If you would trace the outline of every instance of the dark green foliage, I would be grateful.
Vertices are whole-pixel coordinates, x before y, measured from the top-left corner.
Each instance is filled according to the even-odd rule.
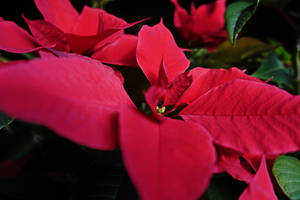
[[[275,52],[272,52],[268,55],[267,55],[256,72],[251,75],[254,76],[263,80],[271,80],[279,84],[279,86],[283,86],[284,85],[291,89],[293,89],[293,70],[290,68],[286,68],[281,62],[277,56]]]
[[[259,0],[240,0],[232,3],[226,8],[225,18],[226,20],[226,26],[229,39],[232,44],[234,44],[237,37],[239,33],[242,29],[243,27],[246,23],[251,17],[254,14],[259,2]]]
[[[0,130],[3,128],[8,126],[13,120],[13,119],[4,114],[5,113],[0,112]]]

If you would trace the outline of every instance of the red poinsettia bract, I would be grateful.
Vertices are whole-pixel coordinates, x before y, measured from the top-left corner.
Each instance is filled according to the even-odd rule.
[[[41,58],[26,62],[26,61],[4,66],[0,68],[0,90],[3,95],[0,101],[0,109],[10,115],[26,121],[42,124],[52,129],[61,135],[73,141],[86,146],[99,149],[114,149],[117,145],[117,114],[122,104],[133,106],[123,87],[123,83],[120,78],[118,73],[109,67],[104,65],[98,61],[82,56],[69,54],[69,57],[59,58],[54,56]]]
[[[92,53],[92,57],[107,63],[121,65],[136,66],[135,52],[137,41],[137,37],[133,35],[125,34],[124,29],[132,26],[138,22],[132,23],[128,23],[121,19],[112,15],[101,9],[85,6],[80,14],[77,11],[72,5],[69,0],[35,0],[35,4],[44,17],[44,20],[29,20],[24,17],[25,20],[30,29],[32,36],[28,34],[25,30],[18,26],[14,22],[3,20],[0,21],[0,49],[15,53],[23,53],[36,51],[44,47],[51,48],[62,51],[79,53],[84,55]]]
[[[244,72],[236,68],[228,69],[214,69],[198,68],[188,71],[189,62],[185,56],[182,49],[178,48],[171,34],[161,23],[153,27],[144,26],[139,33],[137,47],[137,62],[152,85],[145,93],[146,102],[152,111],[152,115],[146,115],[135,108],[123,88],[120,75],[112,69],[92,59],[77,55],[67,54],[60,58],[46,56],[32,61],[12,63],[0,68],[0,89],[2,96],[0,100],[0,109],[10,115],[20,119],[45,125],[65,137],[80,144],[99,149],[113,149],[120,143],[126,167],[142,199],[197,199],[208,186],[209,180],[215,170],[228,172],[235,178],[247,182],[249,185],[240,198],[249,200],[258,195],[273,198],[272,187],[265,163],[265,157],[300,150],[300,131],[297,125],[300,121],[300,98],[245,74]],[[254,169],[255,175],[247,168],[255,165],[250,160],[251,155],[260,159],[260,167]],[[249,167],[242,165],[239,157],[244,157]]]
[[[249,184],[249,188],[242,194],[241,199],[251,199],[255,196],[263,196],[267,199],[276,199],[264,162],[264,157],[300,150],[300,130],[297,125],[300,121],[300,97],[292,95],[274,86],[269,85],[257,79],[247,75],[242,71],[236,68],[228,69],[208,69],[199,67],[189,71],[184,72],[188,65],[183,53],[176,45],[169,31],[161,23],[153,27],[143,27],[139,34],[139,39],[137,49],[137,59],[141,68],[152,85],[145,94],[146,100],[156,119],[157,126],[163,125],[169,120],[168,116],[180,116],[185,121],[176,120],[179,124],[188,122],[190,126],[200,127],[208,132],[217,147],[231,149],[232,153],[230,162],[219,163],[223,168],[235,177]],[[130,125],[130,130],[126,131],[126,124],[121,121],[120,131],[121,145],[127,166],[138,188],[142,191],[147,187],[144,181],[149,181],[148,172],[144,171],[146,167],[138,162],[147,161],[148,156],[143,159],[139,156],[140,152],[134,151],[134,142],[140,143],[144,142],[128,138],[132,136],[136,138],[134,131],[140,128],[139,123]],[[260,167],[253,176],[251,170],[244,167],[239,159],[244,155],[253,155],[261,160]],[[152,145],[161,147],[164,145],[169,146],[163,139]],[[188,137],[190,129],[183,130],[178,128],[183,136]],[[223,155],[229,157],[219,150],[218,160],[221,160]],[[191,152],[188,157],[194,157],[194,153],[201,153],[195,148],[195,152]],[[148,191],[152,191],[154,187],[150,182]],[[176,134],[171,125],[168,129]],[[145,141],[144,146],[151,145],[146,143],[151,139]],[[140,122],[143,117],[140,113]],[[179,193],[188,188],[183,188]],[[150,124],[144,127],[151,127]],[[160,135],[165,134],[161,131]],[[184,109],[180,110],[183,105]],[[180,112],[176,114],[176,110]]]
[[[224,17],[226,6],[226,0],[217,0],[213,3],[200,5],[197,9],[192,1],[190,12],[189,14],[185,9],[181,7],[177,0],[171,0],[175,7],[174,18],[174,24],[178,31],[181,36],[186,40],[192,41],[194,43],[203,43],[209,50],[213,50],[219,43],[227,39],[227,34],[224,29],[225,23],[225,17]]]

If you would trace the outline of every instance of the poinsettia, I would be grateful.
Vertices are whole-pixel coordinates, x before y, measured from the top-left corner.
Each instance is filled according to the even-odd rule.
[[[123,106],[120,115],[120,124],[119,131],[120,142],[125,164],[129,173],[137,188],[142,199],[197,199],[205,190],[208,185],[209,180],[213,172],[213,166],[215,162],[215,151],[208,133],[199,125],[170,118],[163,116],[164,112],[157,107],[161,100],[167,88],[168,83],[174,83],[174,90],[170,89],[169,94],[175,94],[191,82],[184,74],[180,79],[176,76],[183,73],[189,65],[189,62],[185,56],[182,49],[178,48],[171,34],[164,26],[162,22],[154,27],[144,26],[139,33],[139,39],[137,49],[137,57],[138,63],[152,85],[145,94],[145,99],[154,115],[146,115],[135,109]]]
[[[264,163],[264,156],[276,155],[300,150],[300,130],[297,126],[300,121],[300,97],[292,95],[274,86],[269,85],[244,73],[236,68],[227,70],[219,69],[196,68],[190,71],[184,72],[188,64],[181,50],[174,48],[174,39],[161,23],[152,28],[145,27],[140,31],[137,52],[137,59],[141,68],[152,85],[145,94],[145,98],[155,117],[163,124],[167,116],[181,116],[185,122],[192,122],[196,126],[201,126],[210,134],[216,146],[225,147],[233,151],[232,158],[227,167],[224,163],[220,165],[234,177],[249,183],[249,188],[242,194],[241,199],[251,199],[255,196],[262,196],[266,199],[275,199],[274,191],[272,194],[272,185]],[[137,186],[141,191],[147,187],[144,181],[148,179],[144,170],[145,166],[139,163],[141,159],[138,152],[131,150],[135,144],[135,139],[127,139],[131,137],[137,138],[134,130],[138,129],[140,123],[131,124],[127,134],[125,122],[121,127],[120,134],[124,141],[120,140],[129,170]],[[250,175],[250,170],[246,170],[241,164],[237,162],[240,155],[254,155],[262,160],[256,175]],[[162,147],[166,140],[161,140],[150,145]],[[222,151],[218,151],[220,160],[225,155]],[[183,135],[190,131],[181,131]],[[144,142],[136,139],[138,143]],[[236,163],[235,167],[231,166]]]
[[[125,34],[124,29],[132,26],[139,22],[131,23],[127,23],[122,19],[114,16],[101,9],[85,6],[80,14],[77,11],[72,5],[69,0],[35,0],[35,4],[44,17],[44,20],[29,20],[24,18],[33,36],[29,35],[26,31],[12,22],[3,20],[0,24],[1,33],[0,38],[0,49],[15,53],[23,53],[36,51],[44,47],[53,48],[57,50],[78,53],[86,55],[93,52],[92,57],[107,63],[122,65],[136,66],[135,52],[137,41],[137,37],[133,35]]]
[[[121,148],[124,154],[124,159],[132,178],[137,181],[139,192],[144,199],[172,199],[176,198],[187,199],[195,199],[203,193],[213,172],[213,167],[215,160],[215,151],[210,137],[202,127],[191,123],[167,118],[162,122],[157,121],[150,116],[145,116],[134,107],[124,90],[118,73],[96,61],[79,55],[67,54],[59,58],[45,54],[40,59],[8,65],[0,69],[0,90],[4,97],[0,101],[0,109],[10,115],[19,119],[44,125],[52,129],[59,134],[79,144],[98,149],[112,149],[117,147],[119,139],[121,143]],[[167,47],[174,50],[169,52],[174,56],[179,56],[179,60],[173,63],[177,65],[180,73],[189,65],[189,61],[184,57],[182,50],[177,47],[170,33],[163,33],[161,40],[165,40],[163,52],[168,56]],[[139,133],[136,128],[144,129],[147,127],[148,132]],[[160,147],[159,143],[162,138],[166,143]],[[168,30],[159,24],[158,29]],[[118,140],[117,130],[118,126],[120,133]],[[181,134],[186,130],[190,131],[186,134]],[[140,124],[140,128],[132,125]],[[119,112],[119,126],[117,122],[118,117]],[[140,158],[136,157],[139,151]],[[145,146],[145,142],[150,145]],[[176,72],[173,73],[175,78]]]
[[[120,145],[126,167],[142,199],[197,199],[207,187],[209,180],[217,166],[228,172],[234,177],[249,183],[249,187],[240,198],[250,198],[259,192],[272,191],[270,180],[264,162],[264,156],[284,153],[300,150],[300,131],[297,125],[300,120],[300,99],[274,86],[269,85],[248,75],[236,68],[228,69],[214,69],[198,68],[188,71],[189,62],[184,55],[183,50],[178,48],[171,34],[161,23],[153,27],[144,26],[139,33],[137,48],[137,61],[151,84],[145,95],[145,100],[152,111],[152,115],[146,115],[134,107],[123,88],[120,75],[112,69],[92,59],[72,54],[66,54],[60,58],[45,55],[41,58],[28,62],[14,63],[0,69],[0,90],[3,95],[0,101],[1,110],[19,119],[42,124],[77,143],[99,149],[112,149]],[[257,155],[261,160],[259,168],[254,176],[238,162],[237,157],[247,155]],[[230,155],[219,150],[220,146],[234,152]],[[217,159],[214,144],[218,149]]]
[[[5,97],[0,99],[0,108],[10,115],[20,119],[45,125],[54,130],[60,135],[80,144],[99,149],[111,149],[117,147],[116,124],[117,116],[115,111],[120,110],[120,135],[121,147],[124,152],[124,158],[130,172],[138,166],[136,173],[131,175],[134,180],[138,179],[138,184],[146,185],[138,188],[142,197],[150,199],[161,199],[165,198],[170,199],[177,197],[185,199],[195,199],[203,193],[213,172],[213,165],[215,161],[215,152],[210,137],[202,127],[168,118],[163,122],[158,122],[142,114],[133,107],[122,87],[122,83],[113,70],[93,60],[79,56],[67,54],[63,57],[59,58],[46,55],[39,59],[10,65],[0,69],[0,90]],[[175,49],[180,56],[179,58],[184,60],[183,68],[179,69],[181,73],[189,64],[188,60],[184,57],[181,49],[177,48],[171,35],[164,34],[162,39],[166,39],[166,44]],[[132,128],[137,128],[129,124],[139,122],[140,126],[147,125],[149,132],[142,135],[135,131],[136,137],[131,134]],[[167,145],[163,145],[159,150],[156,145],[160,138],[164,138]],[[139,139],[146,151],[136,151]],[[140,156],[146,160],[136,159],[137,152],[141,152]],[[152,141],[147,149],[145,141]],[[189,130],[189,134],[181,134],[185,130]],[[181,176],[173,176],[174,172]],[[144,156],[146,152],[150,154],[146,157]],[[133,159],[130,153],[135,153]],[[166,29],[160,25],[158,28]],[[143,177],[145,171],[147,178]],[[134,165],[131,169],[132,161]],[[122,109],[119,108],[122,103]]]
[[[224,16],[226,7],[226,0],[216,0],[214,3],[200,5],[197,9],[192,1],[190,12],[181,7],[177,0],[171,0],[175,7],[174,18],[174,24],[178,31],[181,36],[186,40],[192,41],[194,43],[203,43],[209,50],[213,50],[216,46],[227,38],[227,34],[224,28],[225,24],[225,20]]]

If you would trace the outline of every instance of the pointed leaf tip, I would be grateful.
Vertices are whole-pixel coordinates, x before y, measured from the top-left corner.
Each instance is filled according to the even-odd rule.
[[[166,69],[168,81],[170,82],[174,80],[176,76],[184,72],[188,67],[190,62],[185,56],[183,50],[178,47],[170,31],[166,28],[162,22],[152,27],[147,26],[143,26],[138,35],[137,53],[136,57],[139,65],[150,82],[152,84],[159,84],[159,74],[162,62]]]
[[[277,196],[275,194],[270,176],[268,172],[266,161],[265,157],[263,156],[261,160],[261,163],[259,168],[254,177],[249,184],[249,185],[242,194],[239,199],[240,200],[249,200],[253,199],[266,200],[277,200]]]
[[[243,27],[252,16],[255,12],[259,2],[259,0],[240,0],[232,3],[228,6],[225,13],[226,27],[229,39],[232,44],[234,44],[236,39],[237,38],[239,33],[242,29]]]
[[[76,21],[79,16],[78,12],[77,11],[73,6],[70,1],[71,0],[50,0],[52,1],[46,0],[34,0],[36,6],[43,16],[45,21],[46,21],[54,25],[60,29],[65,33],[71,33],[72,30]]]

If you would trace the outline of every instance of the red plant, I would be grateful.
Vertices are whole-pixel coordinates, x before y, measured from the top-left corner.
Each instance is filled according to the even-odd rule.
[[[121,19],[112,15],[101,9],[85,6],[80,15],[71,4],[69,0],[55,0],[51,1],[39,0],[35,0],[36,5],[44,17],[44,20],[29,20],[24,17],[25,20],[30,29],[32,36],[13,22],[2,19],[0,25],[1,32],[0,35],[0,49],[14,53],[23,53],[36,51],[45,48],[52,48],[56,50],[77,53],[85,55],[92,53],[91,57],[100,60],[105,63],[121,65],[136,66],[135,52],[137,40],[136,36],[123,33],[125,29],[132,26],[140,22],[128,23]]]
[[[94,148],[108,150],[120,146],[126,167],[142,199],[195,199],[203,193],[208,185],[211,176],[214,172],[226,171],[239,180],[246,181],[249,185],[239,199],[251,199],[258,197],[262,199],[275,199],[264,157],[300,150],[299,122],[300,124],[300,97],[292,95],[274,86],[269,85],[248,75],[236,68],[228,69],[216,69],[198,68],[188,71],[189,63],[182,50],[178,48],[171,34],[161,23],[153,27],[144,26],[139,33],[136,54],[138,63],[151,84],[145,95],[146,102],[152,111],[151,115],[144,114],[135,108],[123,88],[120,74],[97,61],[83,56],[64,53],[61,58],[45,55],[41,58],[26,62],[11,63],[0,69],[0,109],[12,116],[22,120],[42,124],[52,129],[61,135],[79,144]],[[259,167],[250,159],[251,155],[259,159]],[[245,164],[241,162],[240,157],[247,158]],[[256,173],[251,172],[251,166]]]
[[[225,18],[224,18],[226,6],[226,0],[217,0],[213,3],[201,5],[196,9],[192,1],[190,13],[180,6],[177,0],[171,0],[175,7],[174,18],[174,24],[178,31],[181,36],[186,40],[190,41],[194,43],[201,43],[210,50],[212,50],[221,42],[227,39],[227,34],[224,29],[225,23]]]

